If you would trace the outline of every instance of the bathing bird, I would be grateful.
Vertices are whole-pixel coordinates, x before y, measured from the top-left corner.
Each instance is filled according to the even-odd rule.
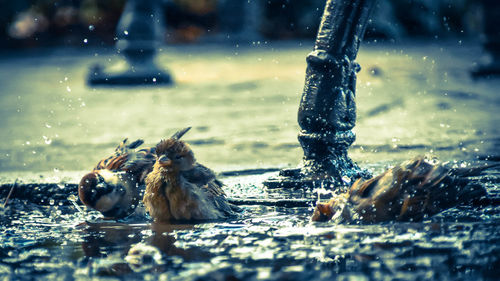
[[[123,218],[133,213],[140,199],[140,187],[144,185],[144,180],[146,176],[151,170],[155,161],[154,148],[136,149],[145,142],[139,139],[129,144],[127,143],[128,139],[124,139],[115,150],[114,154],[98,162],[93,171],[85,175],[81,180],[78,189],[80,199],[85,205],[102,213],[106,218],[113,219]]]
[[[333,220],[337,222],[347,222],[358,221],[368,223],[375,223],[389,221],[418,221],[459,204],[476,199],[486,195],[485,187],[467,177],[480,175],[483,170],[499,165],[491,165],[482,167],[462,168],[452,168],[445,164],[429,160],[424,157],[417,157],[394,167],[377,176],[367,180],[359,179],[353,183],[348,192],[334,196],[328,203],[317,203],[311,221],[324,221]]]
[[[171,138],[159,142],[155,148],[156,158],[152,172],[148,174],[145,181],[146,185],[143,201],[146,209],[154,220],[159,222],[208,220],[223,219],[233,215],[236,207],[229,203],[222,188],[222,182],[217,179],[213,171],[197,162],[193,152],[188,144],[180,139],[191,127],[176,132]]]

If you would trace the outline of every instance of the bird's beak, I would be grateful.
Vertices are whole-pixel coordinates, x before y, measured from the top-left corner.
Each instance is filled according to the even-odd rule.
[[[95,186],[95,190],[99,193],[104,194],[102,195],[114,192],[117,194],[124,195],[125,191],[123,187],[117,188],[117,185],[113,184],[110,182],[106,181],[106,179],[100,175],[98,173],[97,175],[97,183]]]
[[[97,181],[96,188],[103,188],[107,187],[107,184],[104,178],[99,174],[97,174]]]
[[[171,165],[171,160],[165,155],[163,155],[158,158],[158,163],[161,165],[159,166],[165,167]]]

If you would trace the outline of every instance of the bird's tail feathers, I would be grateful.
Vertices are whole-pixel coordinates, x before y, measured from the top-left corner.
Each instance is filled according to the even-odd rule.
[[[243,211],[244,210],[240,207],[236,205],[230,203],[228,204],[230,208],[233,212],[235,212],[239,213]]]
[[[494,168],[500,166],[500,163],[497,163],[493,164],[487,164],[483,166],[472,167],[460,168],[451,168],[451,174],[461,177],[468,177],[479,176],[483,171]]]
[[[137,140],[128,145],[127,146],[128,149],[135,149],[144,143],[144,140],[140,139],[137,139]]]
[[[144,143],[144,140],[140,139],[138,139],[135,141],[129,144],[127,144],[128,138],[126,138],[116,147],[115,152],[117,155],[125,153],[130,149],[134,149],[138,147]]]
[[[191,127],[187,127],[183,129],[178,131],[177,132],[173,134],[171,138],[174,139],[178,140],[191,129]]]

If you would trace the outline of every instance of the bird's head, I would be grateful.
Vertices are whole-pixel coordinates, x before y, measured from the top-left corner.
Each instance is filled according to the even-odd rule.
[[[346,221],[351,221],[351,213],[347,205],[347,194],[341,194],[339,195],[335,195],[326,203],[322,203],[318,202],[311,218],[312,221],[326,221],[333,220],[337,222]]]
[[[328,221],[332,218],[334,213],[330,204],[330,202],[326,203],[322,203],[318,202],[311,218],[312,221]]]
[[[175,133],[170,139],[163,140],[157,145],[155,150],[157,158],[157,165],[169,171],[185,171],[189,170],[193,168],[196,161],[194,154],[188,144],[179,139],[191,128],[189,127]]]
[[[117,219],[125,217],[131,214],[135,209],[138,199],[138,191],[136,186],[133,186],[133,182],[130,175],[124,172],[116,172],[108,170],[97,170],[84,176],[80,182],[78,189],[80,200],[86,205],[102,213],[105,217]]]

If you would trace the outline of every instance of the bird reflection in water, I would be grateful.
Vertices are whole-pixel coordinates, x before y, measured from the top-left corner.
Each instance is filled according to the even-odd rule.
[[[90,274],[119,276],[133,273],[134,272],[162,272],[167,271],[167,267],[171,267],[183,261],[188,261],[207,260],[212,256],[209,253],[197,248],[192,248],[186,249],[180,248],[175,245],[176,240],[172,233],[179,230],[190,230],[194,226],[190,224],[167,224],[163,223],[141,224],[131,224],[108,222],[99,222],[97,223],[87,222],[81,225],[85,228],[85,240],[81,245],[85,256],[84,261],[88,263]]]

